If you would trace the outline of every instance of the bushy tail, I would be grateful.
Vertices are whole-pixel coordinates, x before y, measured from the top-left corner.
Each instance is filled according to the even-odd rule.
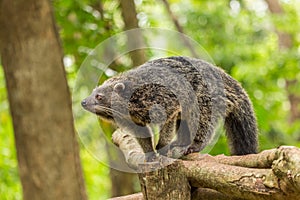
[[[225,117],[225,126],[227,137],[228,137],[232,155],[243,155],[248,154],[257,153],[258,145],[258,132],[257,128],[256,119],[249,99],[247,98],[242,98],[243,100],[239,102],[239,105],[236,105],[234,109]]]

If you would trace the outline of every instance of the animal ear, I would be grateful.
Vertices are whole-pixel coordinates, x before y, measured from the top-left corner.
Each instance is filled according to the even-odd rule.
[[[118,83],[114,86],[113,90],[118,93],[123,92],[125,89],[125,84],[123,83]]]

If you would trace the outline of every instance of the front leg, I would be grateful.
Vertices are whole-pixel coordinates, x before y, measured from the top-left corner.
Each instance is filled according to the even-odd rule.
[[[137,140],[142,149],[145,154],[146,158],[146,161],[152,161],[155,159],[156,155],[156,153],[153,147],[153,134],[150,128],[146,126],[140,126],[136,125],[132,130],[132,133]]]
[[[181,120],[180,117],[180,113],[177,113],[167,120],[160,132],[160,136],[158,144],[156,148],[160,154],[165,156],[174,158],[178,158],[186,154],[192,142],[193,138],[193,137],[190,132],[187,121],[185,120]]]
[[[163,125],[159,133],[159,140],[157,145],[156,148],[159,152],[160,154],[165,155],[167,154],[169,150],[169,146],[174,138],[175,140],[177,125],[177,121],[178,115],[174,115],[174,116],[168,119],[167,120]]]

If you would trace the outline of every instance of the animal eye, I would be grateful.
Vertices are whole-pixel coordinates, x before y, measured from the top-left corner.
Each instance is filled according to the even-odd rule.
[[[97,100],[102,100],[104,97],[104,95],[102,94],[96,94],[95,97]]]
[[[114,87],[114,91],[119,92],[123,91],[125,88],[125,84],[123,83],[117,83]]]

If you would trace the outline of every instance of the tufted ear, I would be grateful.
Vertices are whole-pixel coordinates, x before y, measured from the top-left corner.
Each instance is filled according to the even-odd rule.
[[[123,92],[125,89],[125,84],[121,82],[122,83],[118,83],[114,86],[113,90],[118,93]]]

